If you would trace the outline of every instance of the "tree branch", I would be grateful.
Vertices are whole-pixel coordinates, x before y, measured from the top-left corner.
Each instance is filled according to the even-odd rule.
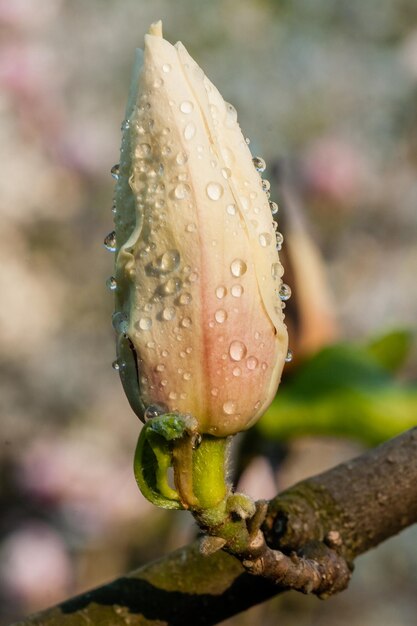
[[[286,559],[298,564],[298,574],[312,584],[303,588],[306,593],[314,583],[319,594],[323,572],[320,552],[324,559],[326,574],[339,568],[338,556],[350,563],[359,555],[417,521],[417,427],[350,462],[342,464],[324,473],[301,482],[274,498],[269,504],[263,528],[269,556],[279,550]],[[202,557],[198,541],[191,545],[98,589],[86,593],[20,622],[18,626],[77,626],[84,624],[177,626],[187,623],[203,626],[215,624],[276,594],[291,587],[291,581],[285,579],[286,586],[278,585],[267,578],[246,573],[241,563],[234,557],[222,551]],[[256,572],[256,559],[249,565]]]

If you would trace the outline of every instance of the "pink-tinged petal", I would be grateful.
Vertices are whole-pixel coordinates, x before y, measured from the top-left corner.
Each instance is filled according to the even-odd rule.
[[[156,25],[145,39],[144,61],[138,82],[135,76],[128,104],[118,183],[116,187],[116,234],[117,238],[115,327],[119,334],[128,337],[120,341],[119,365],[126,392],[134,409],[140,414],[147,405],[160,404],[172,411],[191,413],[197,418],[201,432],[225,436],[250,427],[269,405],[276,391],[287,352],[287,333],[277,292],[281,283],[282,267],[279,262],[268,199],[237,121],[236,112],[221,96],[181,44],[173,46],[163,39]]]

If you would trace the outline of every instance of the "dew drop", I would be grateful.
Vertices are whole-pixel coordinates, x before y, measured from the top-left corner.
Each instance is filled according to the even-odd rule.
[[[272,215],[276,215],[278,213],[279,209],[279,208],[277,203],[273,201],[269,201],[269,207],[271,211]]]
[[[273,278],[276,279],[281,278],[284,272],[284,269],[281,263],[277,262],[272,264],[271,269],[271,273]]]
[[[173,271],[177,269],[179,265],[180,259],[180,254],[176,249],[172,249],[165,252],[158,260],[158,264],[159,268],[162,273],[168,273]]]
[[[111,252],[115,252],[116,250],[116,234],[114,230],[113,230],[105,237],[104,241],[104,245],[107,250]]]
[[[249,370],[255,370],[258,365],[258,361],[256,357],[252,356],[250,356],[246,361],[246,365]]]
[[[293,358],[293,354],[291,350],[288,350],[285,360],[286,363],[291,362]]]
[[[165,369],[165,365],[161,363],[161,364],[156,365],[155,369],[157,373],[158,372],[163,372]]]
[[[241,369],[237,366],[233,368],[232,372],[233,376],[238,377],[242,376],[241,375]]]
[[[270,190],[271,185],[269,180],[265,179],[263,179],[261,183],[261,184],[263,191],[267,192],[271,191]]]
[[[230,169],[226,167],[224,168],[222,168],[221,171],[222,175],[226,180],[230,178],[232,173]]]
[[[276,232],[276,246],[278,251],[279,251],[283,248],[282,247],[284,240],[282,233],[278,232]]]
[[[185,199],[189,196],[190,190],[190,189],[189,185],[183,183],[179,183],[175,188],[174,191],[174,195],[177,199],[181,200]]]
[[[187,140],[191,140],[194,136],[196,132],[196,128],[194,123],[193,122],[189,122],[185,127],[183,133],[185,139]]]
[[[223,410],[225,414],[230,415],[236,412],[236,404],[235,402],[230,400],[230,401],[225,402],[223,405]]]
[[[183,305],[187,305],[191,303],[192,299],[192,297],[190,293],[184,293],[180,295],[179,300],[179,304]]]
[[[213,397],[216,397],[218,394],[218,389],[215,387],[213,387],[210,392]]]
[[[192,321],[190,317],[184,317],[181,321],[181,326],[184,328],[190,328],[192,324]]]
[[[177,398],[177,393],[173,391],[171,391],[168,396],[170,400],[176,400]]]
[[[185,372],[182,377],[183,379],[187,381],[191,380],[192,376],[193,375],[189,372]]]
[[[176,312],[174,307],[165,307],[162,312],[162,319],[166,321],[170,321],[174,319],[176,315]]]
[[[122,132],[129,129],[130,127],[130,120],[128,119],[124,119],[121,125],[121,130]]]
[[[230,269],[233,276],[238,277],[242,276],[247,270],[247,266],[245,262],[242,260],[237,258],[232,261],[232,262],[230,266]]]
[[[236,213],[236,206],[233,204],[229,204],[226,208],[227,213],[230,215],[235,215]]]
[[[120,369],[120,365],[118,360],[116,358],[116,360],[112,362],[112,367],[115,371],[119,371]]]
[[[106,285],[109,290],[112,291],[116,290],[117,288],[117,282],[114,276],[110,276],[106,281]]]
[[[280,288],[279,291],[279,297],[281,301],[285,302],[290,299],[291,295],[291,289],[287,284],[283,283]]]
[[[214,316],[217,323],[221,324],[225,322],[227,318],[227,312],[223,309],[218,309],[215,313],[215,315]]]
[[[164,297],[174,295],[179,292],[182,286],[182,280],[177,277],[172,277],[158,287],[157,292],[160,295]]]
[[[116,180],[120,179],[119,178],[120,170],[120,164],[116,164],[111,168],[110,172],[112,177]]]
[[[216,297],[219,299],[223,299],[227,293],[227,289],[223,286],[218,286],[215,291]]]
[[[129,322],[126,314],[119,311],[112,314],[112,325],[115,331],[122,334],[127,334],[129,326]]]
[[[147,143],[140,143],[136,148],[136,156],[141,157],[145,157],[150,155],[151,150],[151,146]]]
[[[186,232],[191,233],[191,232],[195,232],[197,227],[195,223],[189,223],[186,227]]]
[[[198,278],[198,274],[195,272],[191,272],[188,278],[189,282],[191,283],[196,282]]]
[[[266,164],[264,159],[262,157],[256,156],[257,157],[253,157],[252,161],[254,166],[256,170],[260,173],[264,172],[266,168]]]
[[[235,108],[232,104],[228,103],[226,103],[226,126],[230,127],[234,125],[237,121],[237,112]]]
[[[219,200],[222,196],[224,191],[222,186],[218,183],[214,182],[209,182],[206,188],[206,193],[209,199],[214,200],[214,201]]]
[[[242,286],[240,284],[236,284],[231,287],[231,295],[236,298],[238,298],[242,296],[243,292],[244,291]]]
[[[166,413],[168,409],[165,405],[161,404],[152,404],[147,407],[144,412],[144,419],[147,420],[157,417]]]
[[[163,84],[163,79],[160,78],[156,78],[153,83],[154,88],[160,88]]]
[[[179,165],[183,165],[187,162],[188,158],[186,154],[183,152],[179,152],[176,157],[176,163]]]
[[[171,70],[171,65],[169,64],[163,64],[162,67],[162,71],[165,73],[169,73]]]
[[[141,317],[137,323],[134,326],[140,330],[145,331],[152,329],[152,319],[148,317]]]
[[[266,232],[264,232],[259,235],[259,242],[262,247],[266,247],[270,245],[272,238],[270,234]]]
[[[229,354],[232,360],[234,361],[238,361],[242,360],[245,356],[247,351],[245,344],[240,341],[234,341],[230,344],[229,349]]]
[[[183,101],[180,105],[180,111],[185,114],[190,114],[193,110],[194,107],[192,102],[188,101]]]

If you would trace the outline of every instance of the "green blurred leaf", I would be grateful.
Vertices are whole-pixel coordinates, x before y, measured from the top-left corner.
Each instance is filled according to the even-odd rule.
[[[269,438],[284,440],[298,435],[315,434],[349,436],[374,445],[417,424],[417,386],[400,384],[392,375],[403,363],[411,347],[412,333],[405,331],[394,331],[364,345],[340,344],[324,348],[299,366],[281,388],[270,408],[258,424],[259,432]]]
[[[391,372],[396,372],[403,366],[410,352],[413,341],[413,333],[405,329],[399,329],[383,335],[371,341],[366,347],[368,354],[374,358],[382,367]]]

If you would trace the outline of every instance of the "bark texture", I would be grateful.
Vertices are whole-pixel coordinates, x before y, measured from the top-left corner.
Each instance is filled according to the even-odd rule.
[[[320,572],[325,571],[327,575],[338,568],[337,557],[332,566],[332,554],[351,563],[359,555],[417,521],[417,427],[350,462],[342,464],[324,473],[301,482],[274,498],[269,504],[263,528],[268,545],[300,565],[299,572],[306,577],[311,570],[312,590],[317,580],[320,594]],[[84,624],[105,625],[177,626],[187,623],[204,626],[218,623],[225,619],[291,587],[277,584],[268,578],[247,573],[238,559],[222,551],[206,556],[202,556],[197,542],[113,582],[17,623],[21,626],[76,626]],[[271,558],[270,568],[274,568],[278,559]],[[323,568],[327,548],[329,564]],[[258,571],[255,560],[251,571]],[[265,563],[259,570],[265,574]],[[303,589],[307,593],[310,589],[307,584]]]

